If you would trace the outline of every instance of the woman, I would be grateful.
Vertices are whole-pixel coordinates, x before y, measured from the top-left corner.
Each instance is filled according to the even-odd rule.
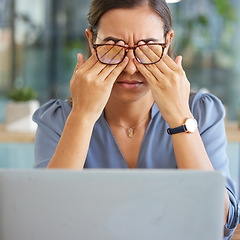
[[[170,45],[174,35],[170,12],[164,0],[124,0],[120,1],[104,0],[93,0],[91,4],[88,19],[89,27],[86,32],[92,54],[86,63],[82,54],[78,54],[78,62],[70,83],[72,106],[67,101],[53,100],[45,104],[35,113],[33,118],[39,125],[36,137],[36,154],[35,167],[62,168],[80,169],[85,168],[170,168],[188,169],[219,170],[226,176],[225,213],[225,236],[230,238],[237,223],[238,215],[234,188],[229,176],[228,161],[225,150],[226,140],[224,129],[224,109],[220,101],[212,95],[199,93],[190,94],[190,85],[181,64],[183,58],[179,56],[174,60],[170,57],[171,53]]]

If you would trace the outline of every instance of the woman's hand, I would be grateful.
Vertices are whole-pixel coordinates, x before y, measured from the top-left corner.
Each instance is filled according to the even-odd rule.
[[[125,61],[118,65],[105,65],[99,62],[94,54],[85,62],[83,55],[78,53],[78,62],[70,82],[70,87],[73,105],[72,110],[67,119],[62,134],[52,158],[48,164],[48,168],[83,169],[88,151],[94,125],[101,114],[109,98],[112,88],[114,82],[118,76],[124,69],[128,61],[127,57]]]
[[[170,127],[177,127],[181,125],[187,117],[192,117],[189,107],[190,84],[181,65],[182,57],[178,56],[174,62],[165,52],[163,57],[160,61],[155,64],[149,65],[143,65],[135,61],[138,69],[148,82],[150,86],[152,92],[156,103],[163,117]],[[144,50],[144,54],[150,59],[154,57],[158,53],[153,53],[153,51],[149,48]]]
[[[99,62],[95,54],[94,54],[85,62],[84,58],[82,54],[78,54],[78,62],[70,82],[70,88],[73,104],[73,111],[78,114],[82,114],[84,116],[90,121],[94,122],[98,119],[102,112],[108,100],[114,83],[116,79],[126,66],[128,62],[128,58],[125,58],[121,64],[117,65],[105,65]]]

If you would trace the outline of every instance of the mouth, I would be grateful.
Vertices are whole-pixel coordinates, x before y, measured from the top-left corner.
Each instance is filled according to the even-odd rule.
[[[134,81],[124,80],[122,81],[117,81],[116,83],[125,89],[126,89],[130,90],[135,89],[139,87],[144,83],[142,82],[132,80]]]

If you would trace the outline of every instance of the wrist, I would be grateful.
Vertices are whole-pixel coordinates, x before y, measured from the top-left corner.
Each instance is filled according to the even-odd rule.
[[[167,122],[170,128],[175,128],[181,125],[183,125],[187,118],[194,118],[192,114],[191,113],[190,111],[189,113],[178,115],[174,115],[171,119],[170,118]]]
[[[168,134],[171,135],[184,132],[189,133],[194,133],[197,129],[198,125],[196,120],[193,118],[186,118],[184,122],[184,123],[177,127],[173,128],[168,128],[167,131]]]
[[[76,111],[72,110],[69,115],[67,121],[67,123],[74,124],[75,122],[75,124],[87,127],[92,127],[92,129],[96,121],[95,118],[91,117],[84,113],[79,112],[81,111]]]

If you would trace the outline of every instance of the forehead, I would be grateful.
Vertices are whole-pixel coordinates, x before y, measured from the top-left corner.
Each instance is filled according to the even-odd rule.
[[[102,39],[108,36],[112,36],[117,38],[122,39],[126,42],[136,42],[142,39],[147,38],[153,38],[157,39],[162,40],[164,35],[164,28],[163,23],[161,17],[157,13],[153,11],[147,6],[136,7],[138,8],[128,9],[117,9],[111,10],[105,13],[101,18],[99,22],[98,31],[98,37]]]

